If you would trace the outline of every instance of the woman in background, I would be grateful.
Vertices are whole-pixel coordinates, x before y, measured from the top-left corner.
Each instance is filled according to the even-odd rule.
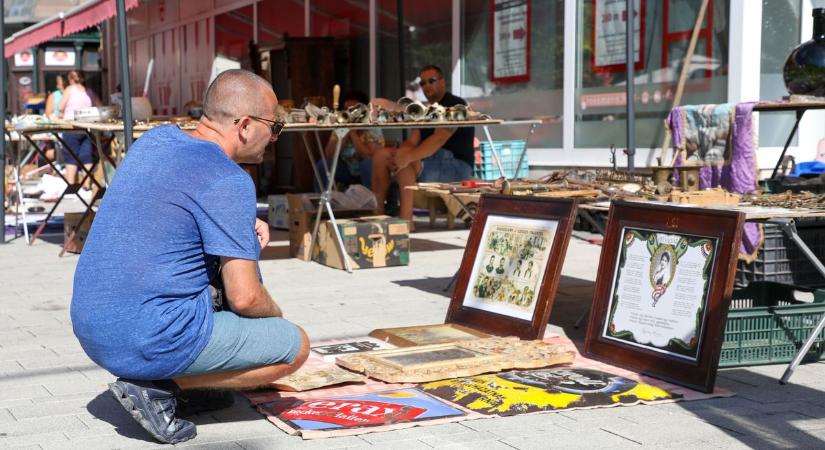
[[[85,169],[90,171],[93,160],[92,143],[87,134],[82,132],[69,132],[62,135],[63,142],[77,155],[77,161],[66,149],[61,147],[61,152],[66,165],[65,176],[69,183],[75,184],[79,183],[78,170],[78,162],[84,165]],[[67,75],[69,85],[65,89],[58,108],[62,113],[65,120],[74,120],[76,110],[93,106],[93,101],[84,84],[84,78],[82,72],[72,70]],[[85,184],[77,194],[85,199],[91,198],[90,181],[87,179]]]
[[[63,75],[59,74],[55,77],[56,89],[49,94],[46,101],[45,116],[51,120],[56,120],[61,118],[59,107],[59,104],[62,98],[65,85],[65,81]],[[55,153],[56,143],[53,141],[47,141],[45,152],[46,158],[50,161],[54,161],[56,156]]]

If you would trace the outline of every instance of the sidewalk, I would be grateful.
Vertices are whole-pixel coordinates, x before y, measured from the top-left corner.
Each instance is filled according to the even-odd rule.
[[[716,384],[737,393],[732,398],[648,406],[622,407],[481,420],[332,439],[308,441],[285,435],[239,396],[233,408],[194,417],[199,437],[178,446],[223,449],[308,448],[390,448],[394,449],[461,448],[483,449],[610,448],[825,448],[825,363],[800,366],[788,386],[777,384],[785,366],[768,366],[721,370]],[[54,449],[129,448],[159,447],[107,392],[106,384],[114,378],[87,358],[73,336],[68,310],[77,255],[58,256],[62,235],[52,236],[29,247],[20,238],[0,248],[0,448]],[[411,263],[406,267],[363,270],[352,274],[289,258],[286,232],[275,232],[260,264],[266,286],[285,311],[285,316],[303,326],[313,340],[364,335],[375,328],[444,322],[450,294],[442,291],[460,264],[468,231],[429,230],[422,221],[413,237]],[[583,331],[572,328],[589,303],[601,248],[575,237],[570,242],[559,291],[551,318],[550,330],[577,338]]]

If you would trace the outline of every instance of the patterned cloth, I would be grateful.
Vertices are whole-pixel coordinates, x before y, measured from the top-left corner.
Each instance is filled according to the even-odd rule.
[[[666,120],[666,125],[672,132],[674,151],[674,166],[680,166],[686,163],[703,163],[704,167],[700,168],[700,188],[721,187],[730,192],[739,193],[752,193],[757,191],[758,169],[756,158],[756,150],[758,146],[757,130],[752,115],[755,102],[733,104],[680,106],[673,109]],[[758,224],[746,223],[740,248],[740,258],[750,262],[755,258],[763,240],[762,227]]]
[[[340,160],[346,167],[349,173],[354,176],[360,176],[360,162],[362,158],[357,152],[354,145],[349,141],[342,148],[340,152]],[[365,145],[376,144],[384,148],[385,144],[385,139],[380,129],[363,130],[358,132],[358,136]],[[354,139],[355,135],[351,133],[350,137]]]

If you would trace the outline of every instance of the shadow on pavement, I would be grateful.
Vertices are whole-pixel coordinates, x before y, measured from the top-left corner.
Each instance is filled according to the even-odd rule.
[[[132,417],[113,397],[110,392],[104,391],[99,394],[87,404],[87,411],[96,418],[113,426],[118,434],[127,438],[136,439],[155,444],[157,443]]]
[[[724,431],[727,435],[752,448],[825,448],[825,391],[797,384],[780,385],[777,380],[784,369],[784,365],[768,369],[777,373],[776,377],[745,368],[727,369],[718,371],[716,386],[736,392],[734,397],[695,402],[676,403],[682,410]]]
[[[404,287],[411,287],[426,292],[442,296],[447,298],[451,298],[454,286],[454,284],[452,285],[445,291],[451,279],[450,277],[430,277],[421,279],[401,280],[394,281],[395,284]],[[447,304],[445,306],[445,314],[446,312]]]

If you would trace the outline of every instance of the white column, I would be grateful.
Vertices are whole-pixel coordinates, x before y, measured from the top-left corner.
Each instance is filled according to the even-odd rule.
[[[825,111],[815,110],[808,110],[804,115],[799,125],[798,136],[798,150],[789,149],[789,153],[794,155],[797,162],[809,161],[814,159],[819,141],[825,137]],[[800,43],[808,41],[812,38],[813,30],[813,25],[812,12],[814,7],[821,7],[825,6],[821,0],[814,1],[810,0],[804,0],[801,9],[801,30]]]
[[[369,94],[371,100],[377,96],[377,39],[377,4],[376,0],[369,0],[369,85]]]
[[[462,84],[461,80],[462,62],[461,47],[462,35],[461,22],[462,24],[461,8],[462,0],[452,0],[452,61],[451,88],[451,92],[460,97],[462,96]]]
[[[311,0],[304,0],[304,36],[308,38],[311,34]]]
[[[565,0],[564,7],[564,38],[563,43],[564,47],[563,68],[563,112],[562,116],[563,134],[563,139],[562,143],[565,156],[564,159],[569,163],[573,163],[574,144],[575,108],[576,97],[575,92],[577,44],[577,9],[576,0]]]
[[[730,5],[729,32],[728,102],[742,102],[759,100],[760,88],[761,37],[762,17],[762,2],[750,0],[731,0]]]
[[[253,41],[256,45],[259,39],[258,16],[258,2],[259,1],[255,0],[252,5],[253,9]]]

